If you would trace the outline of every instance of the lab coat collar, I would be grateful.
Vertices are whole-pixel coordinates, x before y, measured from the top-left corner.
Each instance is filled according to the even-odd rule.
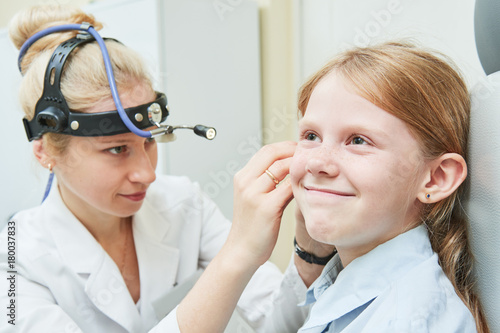
[[[87,278],[85,290],[91,301],[106,315],[131,332],[143,331],[140,327],[141,318],[116,264],[105,252],[100,245],[79,220],[71,213],[62,200],[55,181],[49,195],[43,204],[45,216],[59,252],[66,265],[83,278]],[[179,258],[179,249],[162,243],[170,227],[169,220],[156,213],[147,198],[140,209],[133,218],[133,230],[139,266],[141,285],[141,311],[146,322],[152,322],[156,312],[151,303],[158,297],[158,285],[168,289],[174,284],[177,273]]]
[[[44,220],[48,222],[49,231],[50,231],[58,248],[58,252],[61,256],[63,260],[71,269],[77,273],[90,274],[103,260],[104,252],[99,244],[91,234],[85,227],[72,213],[64,203],[58,189],[57,183],[54,179],[50,193],[42,205],[45,217]]]
[[[60,253],[67,265],[71,267],[76,273],[92,273],[98,263],[102,261],[101,257],[105,254],[100,245],[80,221],[74,216],[64,203],[59,192],[56,181],[55,180],[49,195],[42,205],[44,208],[44,213],[47,217],[48,225],[58,247]],[[134,239],[138,236],[147,240],[150,245],[159,247],[164,250],[160,252],[162,257],[164,251],[171,252],[172,249],[176,249],[162,244],[169,229],[170,225],[169,221],[156,213],[146,197],[146,199],[141,208],[133,217],[133,225]],[[153,253],[148,253],[148,260],[151,260],[151,255],[158,257]],[[140,243],[135,245],[140,247]]]
[[[338,274],[337,278],[330,278],[334,283],[321,293],[314,293],[314,288],[325,288],[320,282],[322,277],[318,278],[308,291],[308,298],[314,295],[319,297],[311,310],[311,316],[301,330],[305,330],[318,326],[324,326],[350,312],[372,301],[394,282],[413,268],[433,255],[433,251],[424,226],[419,226],[380,245],[368,253],[354,260]],[[324,271],[321,275],[329,273]]]
[[[49,226],[60,255],[67,266],[85,280],[85,292],[93,304],[104,314],[122,326],[130,332],[141,330],[141,319],[129,292],[116,264],[105,252],[101,246],[85,227],[71,212],[64,203],[60,195],[57,184],[53,184],[50,194],[42,205],[47,216],[45,220],[49,222]]]

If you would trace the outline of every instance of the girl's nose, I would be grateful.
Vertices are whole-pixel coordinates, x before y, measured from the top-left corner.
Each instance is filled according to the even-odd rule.
[[[339,172],[338,158],[338,154],[333,149],[322,146],[321,147],[315,148],[308,157],[306,164],[306,171],[316,176],[320,176],[333,177],[337,176]]]

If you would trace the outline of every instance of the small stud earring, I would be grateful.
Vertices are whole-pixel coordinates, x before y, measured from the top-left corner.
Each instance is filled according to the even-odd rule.
[[[430,198],[430,194],[426,194],[426,198],[429,199]]]
[[[53,171],[52,170],[53,168],[51,164],[49,162],[48,166],[49,172],[52,173]]]

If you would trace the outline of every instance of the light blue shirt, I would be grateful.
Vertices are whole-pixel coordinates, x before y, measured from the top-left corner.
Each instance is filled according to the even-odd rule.
[[[347,267],[343,268],[338,254],[326,265],[321,275],[308,290],[305,304],[313,304],[309,318],[299,332],[304,333],[328,332],[357,333],[373,333],[377,332],[390,333],[416,333],[431,332],[438,333],[459,332],[463,333],[476,332],[475,322],[471,313],[456,293],[451,283],[439,266],[437,254],[432,250],[426,228],[421,225],[406,232],[387,242],[380,245],[368,253],[352,261]]]

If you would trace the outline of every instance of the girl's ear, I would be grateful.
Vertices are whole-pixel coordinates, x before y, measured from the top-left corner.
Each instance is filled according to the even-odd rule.
[[[418,194],[418,199],[424,203],[433,203],[438,202],[446,198],[450,195],[460,186],[467,176],[467,166],[465,160],[461,155],[454,153],[446,153],[430,163],[429,173],[426,178],[421,189]]]
[[[43,167],[51,170],[54,166],[55,165],[53,157],[50,155],[45,146],[44,141],[43,139],[37,139],[39,140],[34,140],[32,144],[33,146],[33,152],[36,158]]]

